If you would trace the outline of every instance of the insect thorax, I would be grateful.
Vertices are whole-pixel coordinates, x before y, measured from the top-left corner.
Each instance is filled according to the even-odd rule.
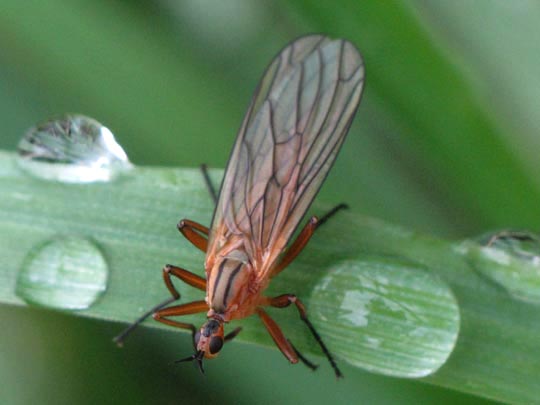
[[[249,263],[237,259],[238,255],[231,254],[226,257],[219,257],[216,261],[213,268],[209,274],[207,290],[208,296],[208,303],[212,311],[222,315],[225,321],[239,317],[232,314],[239,308],[249,309],[245,306],[253,295],[250,291],[250,283],[252,275]]]

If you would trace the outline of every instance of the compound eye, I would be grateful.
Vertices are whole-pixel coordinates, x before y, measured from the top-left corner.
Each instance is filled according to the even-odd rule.
[[[215,336],[211,338],[209,345],[209,349],[211,354],[214,354],[220,351],[223,345],[223,338],[219,336]]]

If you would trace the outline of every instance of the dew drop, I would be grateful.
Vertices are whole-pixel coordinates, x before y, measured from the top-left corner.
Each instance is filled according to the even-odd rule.
[[[43,179],[74,183],[106,182],[112,180],[133,167],[123,149],[116,141],[114,136],[110,130],[94,119],[81,115],[72,114],[44,122],[28,130],[19,143],[18,148],[19,156],[17,161],[20,167],[25,171],[30,174]]]
[[[481,274],[504,288],[514,298],[534,303],[540,303],[540,235],[525,231],[519,231],[503,230],[482,235],[474,240],[466,240],[461,244],[462,250],[466,253],[475,269]]]
[[[25,259],[18,274],[16,285],[16,294],[27,303],[59,309],[72,310],[79,310],[89,308],[106,289],[108,276],[108,266],[101,252],[95,244],[86,239],[72,236],[61,236],[45,242],[32,249]]]
[[[414,378],[426,376],[433,373],[445,363],[455,346],[460,326],[460,316],[457,301],[446,283],[420,265],[407,262],[398,258],[373,256],[356,260],[349,260],[336,265],[315,287],[309,304],[310,314],[321,335],[326,337],[333,352],[347,362],[370,371],[386,375]]]

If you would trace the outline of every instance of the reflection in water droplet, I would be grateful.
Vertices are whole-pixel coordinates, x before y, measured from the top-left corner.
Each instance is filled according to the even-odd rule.
[[[455,346],[460,326],[459,308],[455,298],[447,285],[435,275],[431,274],[419,265],[388,257],[371,257],[343,262],[332,269],[315,287],[308,307],[313,321],[327,340],[332,351],[346,361],[368,370],[387,375],[406,377],[421,377],[433,373],[445,363]],[[335,305],[329,306],[328,302],[337,303],[339,309],[336,313]]]
[[[30,129],[21,140],[18,146],[19,156],[18,163],[21,168],[32,175],[49,180],[56,180],[64,182],[83,183],[112,180],[133,167],[123,149],[116,141],[111,131],[100,123],[91,118],[80,115],[66,115],[61,118],[47,121]]]
[[[85,239],[77,237],[59,237],[41,244],[31,251],[25,259],[18,275],[16,287],[16,294],[28,303],[60,309],[85,309],[92,305],[106,289],[108,274],[108,266],[102,254],[96,245]]]
[[[466,253],[477,271],[504,288],[515,298],[531,302],[540,303],[540,235],[525,231],[514,231],[504,230],[483,235],[474,240],[466,240],[461,245],[461,250]]]

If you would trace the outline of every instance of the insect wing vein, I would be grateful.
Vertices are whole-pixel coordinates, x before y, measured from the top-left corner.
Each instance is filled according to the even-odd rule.
[[[267,69],[256,91],[242,124],[226,170],[212,224],[207,259],[207,272],[209,259],[213,258],[230,238],[240,239],[252,267],[264,277],[289,241],[319,189],[336,157],[350,126],[361,96],[364,78],[364,68],[360,54],[352,44],[344,40],[333,40],[317,34],[298,38],[281,51]]]

